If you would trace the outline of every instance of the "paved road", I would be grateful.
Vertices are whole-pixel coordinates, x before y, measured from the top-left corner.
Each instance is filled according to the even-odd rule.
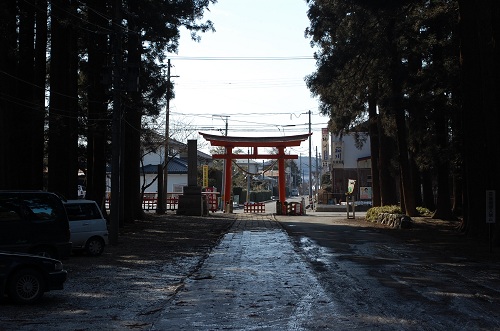
[[[310,268],[295,251],[288,237],[279,224],[267,216],[253,216],[238,220],[219,245],[205,262],[198,274],[186,283],[184,289],[162,315],[159,321],[153,326],[155,330],[302,330],[306,327],[316,329],[319,322],[325,329],[335,321],[335,306],[324,292]]]
[[[497,308],[500,303],[500,264],[498,259],[487,258],[480,260],[457,252],[445,250],[444,246],[424,244],[411,236],[411,230],[390,230],[386,228],[374,228],[362,220],[349,220],[312,213],[303,219],[278,217],[280,222],[294,240],[304,258],[316,270],[315,274],[332,301],[336,303],[342,316],[348,321],[345,329],[389,330],[500,330],[500,313]],[[393,231],[410,231],[404,240],[393,235]]]
[[[154,323],[153,330],[445,330],[500,330],[500,286],[498,279],[500,268],[498,263],[480,264],[465,260],[458,256],[445,257],[413,244],[396,240],[382,231],[364,225],[360,220],[346,220],[343,213],[311,213],[306,216],[293,217],[239,214],[238,220],[205,262],[197,274],[186,282],[184,288]]]

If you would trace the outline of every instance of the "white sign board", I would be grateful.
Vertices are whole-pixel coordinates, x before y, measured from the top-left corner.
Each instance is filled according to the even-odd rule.
[[[354,192],[354,188],[355,186],[356,180],[350,179],[348,181],[348,193],[351,194]]]
[[[491,224],[496,222],[496,207],[495,203],[496,199],[495,194],[495,190],[487,190],[486,193],[486,223],[487,223]]]

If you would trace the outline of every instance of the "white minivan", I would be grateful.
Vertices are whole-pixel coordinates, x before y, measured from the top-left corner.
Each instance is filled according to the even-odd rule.
[[[73,251],[85,251],[88,255],[95,256],[101,255],[109,241],[107,222],[95,201],[79,199],[77,200],[68,200],[64,202],[70,225],[72,246]]]

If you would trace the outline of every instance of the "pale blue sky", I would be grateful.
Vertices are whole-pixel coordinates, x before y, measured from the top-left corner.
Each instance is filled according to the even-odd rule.
[[[176,97],[170,103],[171,120],[192,124],[194,130],[215,133],[209,128],[220,129],[226,128],[224,119],[228,116],[228,135],[239,136],[268,136],[300,134],[308,132],[308,110],[312,111],[313,151],[316,145],[320,151],[321,127],[326,127],[327,118],[318,115],[318,102],[310,96],[310,92],[305,85],[304,77],[315,71],[315,62],[312,58],[314,51],[309,45],[309,40],[304,37],[304,30],[308,27],[307,6],[304,0],[221,0],[216,4],[211,6],[205,17],[213,21],[216,32],[203,34],[199,43],[190,40],[188,33],[182,35],[178,54],[170,55],[172,67],[171,73],[174,77]],[[308,153],[308,145],[306,141],[300,148],[296,148],[293,153]],[[253,58],[259,60],[250,60],[241,58]],[[273,60],[262,60],[266,58],[273,58]]]

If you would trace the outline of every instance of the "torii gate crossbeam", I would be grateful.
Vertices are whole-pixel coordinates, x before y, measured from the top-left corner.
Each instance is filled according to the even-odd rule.
[[[224,210],[226,209],[231,200],[232,178],[232,159],[246,159],[250,157],[256,159],[278,159],[278,175],[279,200],[283,206],[286,199],[285,180],[285,159],[297,159],[298,155],[289,155],[285,154],[285,148],[300,146],[301,142],[304,141],[312,135],[312,133],[290,136],[268,137],[247,137],[219,136],[198,132],[213,146],[218,146],[225,147],[226,153],[211,155],[215,159],[226,159],[225,174],[225,185],[223,195]],[[233,147],[249,147],[253,148],[253,153],[249,155],[243,155],[233,154]],[[278,154],[258,154],[258,147],[273,147],[278,149]]]

